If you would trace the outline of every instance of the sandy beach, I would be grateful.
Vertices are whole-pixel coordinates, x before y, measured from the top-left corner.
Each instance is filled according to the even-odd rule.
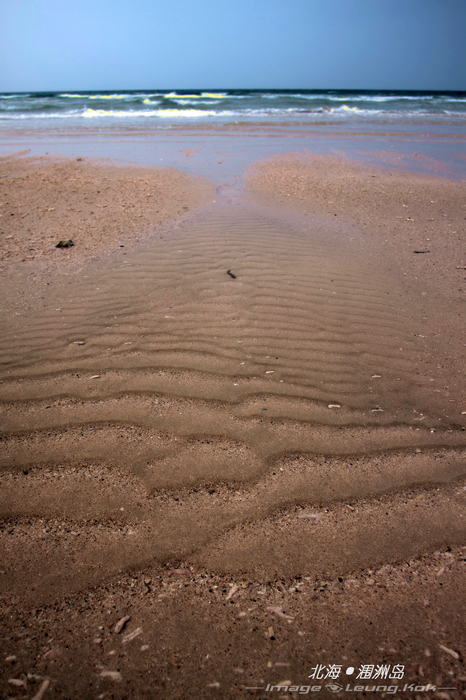
[[[224,187],[174,168],[127,166],[84,158],[54,158],[20,154],[0,158],[0,289],[3,310],[0,377],[2,696],[24,698],[263,698],[351,692],[358,698],[374,692],[444,700],[463,699],[466,687],[465,578],[466,548],[466,355],[464,321],[466,203],[464,181],[302,151],[274,156],[249,165],[243,177]],[[55,247],[71,239],[72,247]]]

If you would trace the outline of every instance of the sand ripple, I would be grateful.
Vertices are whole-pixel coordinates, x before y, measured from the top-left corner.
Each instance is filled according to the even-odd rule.
[[[289,226],[259,207],[217,207],[179,228],[168,238],[88,264],[79,274],[53,278],[40,299],[7,320],[0,340],[1,462],[4,484],[0,513],[12,533],[5,546],[14,560],[14,535],[29,542],[19,568],[12,565],[0,584],[25,595],[24,571],[43,572],[32,595],[46,598],[155,559],[164,562],[192,557],[198,564],[222,570],[246,570],[293,575],[306,568],[348,570],[404,555],[412,556],[445,541],[462,542],[460,481],[465,479],[464,454],[466,439],[461,417],[437,375],[431,349],[414,333],[411,304],[388,275],[376,275],[364,262],[327,239],[316,218],[305,230]],[[429,507],[417,514],[415,503],[405,495],[414,489],[429,494]],[[53,559],[49,558],[51,536],[56,546]],[[359,502],[357,513],[343,504]]]

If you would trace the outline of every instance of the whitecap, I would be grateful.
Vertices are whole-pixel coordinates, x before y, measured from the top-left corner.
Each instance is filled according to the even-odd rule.
[[[91,95],[90,94],[89,99],[123,99],[129,97],[129,95],[127,94],[113,94],[111,95]]]

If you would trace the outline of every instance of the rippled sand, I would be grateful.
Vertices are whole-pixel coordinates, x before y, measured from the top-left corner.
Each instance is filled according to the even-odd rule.
[[[431,253],[415,254],[420,244],[396,224],[396,188],[388,175],[328,159],[327,183],[317,177],[325,164],[281,159],[261,164],[249,179],[248,204],[237,190],[223,196],[185,175],[180,189],[175,170],[167,175],[176,191],[176,207],[165,208],[165,229],[124,236],[103,238],[106,248],[93,249],[90,225],[72,250],[56,252],[36,238],[37,259],[6,265],[2,286],[6,311],[0,341],[0,370],[3,549],[0,588],[13,626],[43,616],[58,642],[54,668],[47,666],[47,642],[34,636],[20,653],[12,635],[4,654],[40,654],[40,677],[57,678],[48,693],[88,696],[97,663],[122,673],[126,685],[112,684],[112,697],[209,697],[221,691],[224,697],[240,697],[245,687],[281,682],[276,674],[305,681],[308,662],[367,664],[378,639],[377,662],[405,663],[413,679],[454,678],[458,688],[465,640],[459,613],[465,596],[458,588],[465,548],[466,421],[464,395],[464,318],[456,279],[463,275],[456,239],[438,226]],[[411,190],[399,210],[418,205],[417,217],[464,214],[457,184],[406,176]],[[117,644],[108,627],[128,611],[143,630],[115,663],[108,654]],[[422,579],[424,602],[409,624],[417,641],[415,651],[400,643],[407,623],[390,611],[394,605],[416,606],[421,593],[406,566]],[[60,621],[68,605],[81,632],[100,641],[78,644],[51,615],[58,605]],[[163,654],[155,641],[162,607],[176,629]],[[97,197],[99,166],[79,163],[88,198]],[[438,591],[439,576],[456,582],[457,597],[451,611]],[[196,630],[198,663],[190,671],[183,630]],[[70,647],[89,666],[87,682],[70,669]],[[210,672],[200,670],[206,656],[229,640]],[[380,620],[374,637],[366,615],[366,602]],[[151,217],[141,198],[134,200],[134,216]],[[132,178],[150,188],[151,175],[133,170]],[[113,190],[103,204],[119,217]],[[342,631],[325,646],[328,623]],[[91,596],[96,624],[82,604]],[[293,620],[266,610],[279,604]],[[428,281],[414,265],[432,265]],[[184,219],[169,229],[167,221],[185,211]],[[435,620],[423,618],[435,599]],[[370,208],[372,232],[362,227]],[[44,196],[36,174],[34,197]],[[204,202],[204,210],[189,214],[196,202]],[[425,193],[441,200],[434,210]],[[355,203],[363,181],[368,191]],[[345,629],[341,615],[354,619]],[[439,649],[453,647],[458,658]],[[270,647],[272,636],[280,655]]]

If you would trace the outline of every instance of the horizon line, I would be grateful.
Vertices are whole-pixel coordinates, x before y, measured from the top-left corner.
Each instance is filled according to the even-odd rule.
[[[432,88],[428,89],[424,88],[349,88],[321,87],[309,88],[303,87],[281,88],[271,88],[217,87],[197,88],[191,87],[185,88],[174,87],[170,88],[110,88],[78,89],[70,88],[61,89],[21,90],[0,90],[0,94],[59,93],[71,92],[80,93],[133,92],[206,92],[239,91],[264,92],[270,91],[275,92],[306,91],[315,92],[320,91],[353,92],[357,93],[368,92],[403,92],[408,93],[412,92],[421,93],[462,93],[466,94],[466,89],[444,89]]]

